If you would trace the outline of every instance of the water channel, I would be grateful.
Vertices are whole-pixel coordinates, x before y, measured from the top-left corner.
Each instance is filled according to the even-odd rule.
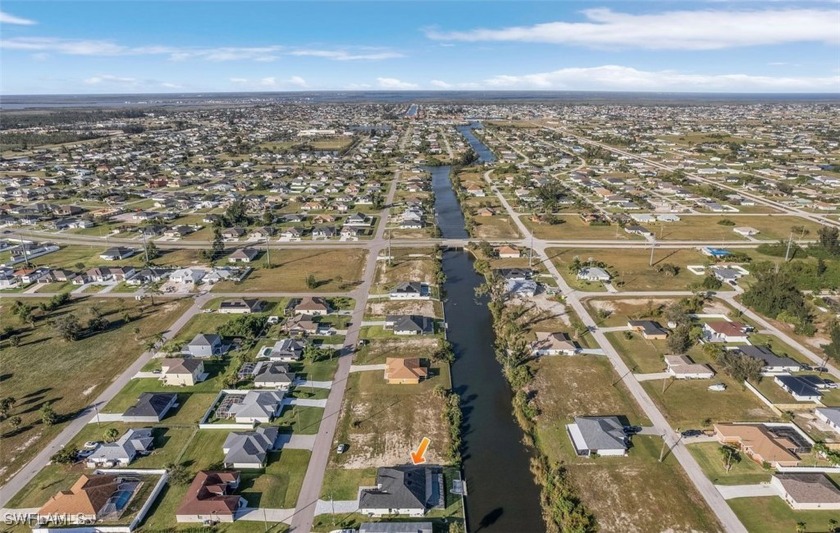
[[[444,308],[448,327],[448,339],[453,345],[456,356],[452,369],[453,388],[460,395],[464,418],[462,429],[463,446],[462,451],[464,473],[469,493],[466,499],[466,510],[470,531],[538,533],[545,530],[539,503],[539,490],[529,470],[530,453],[522,442],[523,433],[512,416],[512,393],[494,356],[494,339],[491,316],[485,298],[476,298],[474,290],[485,280],[473,270],[472,256],[462,251],[445,251],[443,258],[443,270],[446,275]],[[443,238],[466,239],[465,221],[449,178],[450,166],[426,168],[432,173],[436,216]],[[473,136],[467,138],[482,161],[491,160],[493,153]]]

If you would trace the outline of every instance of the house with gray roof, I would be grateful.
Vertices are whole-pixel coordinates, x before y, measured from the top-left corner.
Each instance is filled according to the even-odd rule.
[[[116,442],[100,444],[87,459],[87,466],[91,468],[100,467],[127,466],[134,460],[137,455],[148,453],[153,448],[154,440],[151,428],[128,429]]]
[[[612,276],[605,270],[599,267],[584,267],[579,270],[577,274],[577,279],[594,282],[609,282]]]
[[[794,510],[840,510],[840,489],[826,474],[819,472],[782,472],[774,474],[771,480],[770,485],[778,490],[780,495]]]
[[[177,394],[173,393],[156,393],[144,392],[139,397],[137,403],[125,411],[122,416],[121,421],[126,422],[153,423],[160,422],[175,405],[177,401]]]
[[[434,333],[434,319],[429,317],[417,315],[387,315],[385,321],[384,328],[392,330],[397,335],[417,335],[430,334]]]
[[[279,432],[278,427],[261,427],[252,431],[230,433],[223,444],[223,452],[225,456],[223,463],[225,468],[244,469],[256,469],[265,468],[269,452],[276,450]]]
[[[801,370],[802,365],[798,362],[790,358],[779,356],[768,348],[762,346],[748,345],[737,347],[740,353],[745,356],[763,361],[764,365],[762,369],[762,373],[777,373],[798,371]]]
[[[291,372],[289,366],[281,362],[261,361],[255,364],[253,372],[254,378],[253,383],[255,387],[266,388],[273,388],[285,391],[288,391],[294,382],[295,378],[295,374]]]
[[[278,340],[272,347],[263,348],[260,353],[260,357],[268,357],[271,361],[284,362],[298,361],[302,358],[305,342],[295,339],[287,339]]]
[[[255,391],[253,390],[246,393],[241,403],[232,405],[229,410],[230,414],[234,416],[237,423],[267,423],[274,419],[279,414],[282,409],[283,392],[277,391]]]
[[[359,533],[433,533],[433,522],[369,522],[360,524]]]
[[[393,288],[389,294],[389,299],[394,300],[419,299],[429,299],[431,294],[429,285],[425,283],[410,281],[412,282],[400,282]]]
[[[589,456],[595,454],[609,456],[622,456],[627,454],[628,444],[623,425],[616,416],[594,416],[590,417],[575,417],[574,423],[566,425],[567,431],[579,456]]]
[[[222,337],[216,334],[209,334],[199,333],[191,340],[186,347],[185,352],[193,357],[200,357],[205,358],[224,354],[224,346],[222,341]]]
[[[372,516],[400,515],[423,516],[428,510],[444,508],[443,472],[441,466],[423,465],[421,466],[403,466],[379,468],[377,472],[377,485],[373,488],[367,488],[360,491],[358,512]]]
[[[815,409],[815,417],[820,420],[830,427],[834,432],[840,435],[840,408],[836,407],[823,407]]]

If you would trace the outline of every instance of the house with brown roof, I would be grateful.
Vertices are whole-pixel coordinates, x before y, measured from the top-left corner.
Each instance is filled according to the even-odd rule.
[[[104,516],[108,510],[106,507],[111,497],[119,490],[123,476],[110,474],[106,475],[84,475],[80,477],[69,490],[60,491],[49,499],[38,511],[39,516],[67,516],[76,523],[83,523],[94,522]]]
[[[744,323],[732,321],[721,320],[723,321],[711,321],[704,324],[703,329],[703,338],[709,342],[717,342],[732,343],[739,342],[744,343],[748,342],[748,333],[752,328]]]
[[[385,380],[390,384],[419,384],[420,381],[428,377],[428,370],[422,366],[419,358],[386,358]]]
[[[531,343],[531,352],[533,356],[556,355],[573,355],[579,351],[578,347],[565,332],[536,332],[537,340]]]
[[[295,306],[294,310],[295,314],[320,315],[326,315],[330,313],[331,309],[327,301],[322,297],[311,297],[307,296],[302,298],[300,302]]]
[[[827,476],[823,473],[817,472],[787,472],[783,473],[776,473],[771,479],[770,484],[778,490],[783,500],[796,510],[840,510],[840,488]]]
[[[768,463],[775,468],[782,467],[794,467],[799,465],[801,459],[792,451],[798,446],[788,438],[775,435],[769,431],[764,424],[715,424],[714,428],[716,437],[721,444],[734,445],[759,464]]]
[[[240,473],[236,471],[200,471],[190,485],[176,513],[176,519],[178,523],[193,522],[225,522],[229,523],[234,521],[237,510],[247,506],[247,501],[239,495],[232,493],[238,489],[240,481]]]
[[[520,258],[520,251],[517,247],[506,245],[502,245],[504,246],[497,247],[496,251],[499,257],[503,259],[508,258]]]

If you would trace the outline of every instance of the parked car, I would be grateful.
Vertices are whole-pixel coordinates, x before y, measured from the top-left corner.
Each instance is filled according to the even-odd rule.
[[[337,447],[336,453],[337,452],[338,454],[342,454],[348,449],[348,445],[343,443],[340,443]]]
[[[701,436],[703,434],[701,430],[693,429],[689,429],[691,430],[684,430],[681,434],[684,438]]]
[[[84,459],[90,456],[94,453],[95,450],[91,449],[85,449],[77,452],[76,457],[78,459]]]
[[[626,435],[633,435],[638,433],[643,429],[639,426],[625,426],[624,425],[623,430]]]
[[[88,441],[83,444],[83,449],[86,450],[92,450],[98,447],[100,442],[96,441]]]

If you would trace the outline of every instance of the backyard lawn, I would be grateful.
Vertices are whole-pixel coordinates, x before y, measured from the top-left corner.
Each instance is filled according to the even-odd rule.
[[[786,533],[797,531],[797,523],[804,523],[804,533],[821,533],[830,531],[830,526],[840,522],[840,514],[836,511],[795,511],[779,497],[762,497],[758,498],[738,498],[727,501],[748,531],[766,533]]]
[[[731,468],[727,473],[724,457],[719,451],[721,445],[716,442],[689,444],[687,448],[694,457],[707,477],[716,485],[730,485],[755,484],[769,482],[772,476],[772,471],[764,469],[758,464],[742,454],[740,462],[730,463]]]

